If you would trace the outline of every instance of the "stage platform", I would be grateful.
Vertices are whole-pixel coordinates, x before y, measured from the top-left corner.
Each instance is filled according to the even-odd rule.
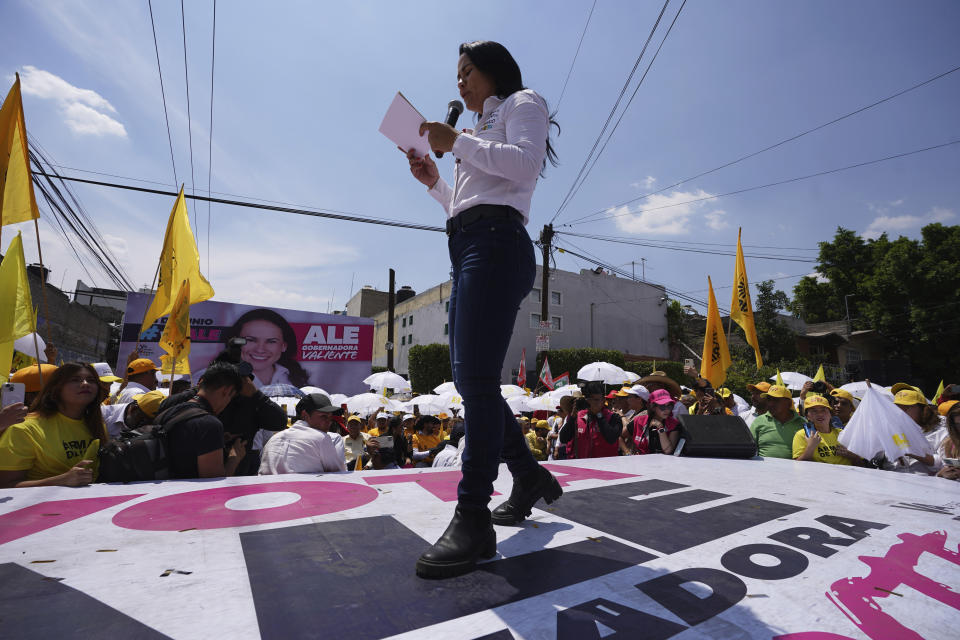
[[[306,475],[0,491],[0,638],[309,638],[550,639],[783,638],[802,640],[956,638],[960,613],[960,484],[946,480],[822,464],[765,459],[737,461],[653,455],[547,463],[564,485],[564,496],[517,527],[497,527],[499,555],[469,575],[438,582],[416,578],[413,564],[422,550],[442,533],[452,514],[459,471],[401,470],[314,476]],[[497,490],[508,494],[511,480],[503,467]]]

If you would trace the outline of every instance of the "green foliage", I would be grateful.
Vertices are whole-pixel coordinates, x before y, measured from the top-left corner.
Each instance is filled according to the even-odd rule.
[[[444,382],[452,380],[449,349],[447,344],[434,343],[426,345],[415,345],[408,351],[408,368],[411,385],[413,391],[421,394],[432,393],[432,389]]]
[[[371,374],[374,374],[387,371],[387,367],[383,366],[372,366],[372,369]]]
[[[677,300],[671,300],[666,310],[667,326],[667,333],[668,345],[672,348],[679,347],[680,343],[685,342],[687,338],[684,326],[685,312],[682,304]]]
[[[780,310],[786,310],[789,304],[789,300],[784,292],[774,289],[774,280],[766,280],[757,285],[758,293],[754,305],[754,319],[757,336],[764,362],[794,358],[797,357],[796,334],[779,316]]]

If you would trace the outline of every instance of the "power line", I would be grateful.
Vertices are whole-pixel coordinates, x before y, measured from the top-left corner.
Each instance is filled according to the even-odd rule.
[[[960,143],[960,139],[958,139],[914,150],[854,164],[755,186],[664,205],[629,211],[622,213],[604,216],[601,220],[607,220],[638,213],[663,209],[715,199],[782,185],[853,169],[946,147]],[[581,220],[559,225],[564,228],[599,220]]]
[[[373,218],[350,214],[337,213],[330,211],[314,211],[292,207],[286,207],[263,204],[253,202],[209,197],[189,194],[185,194],[184,198],[206,202],[288,213],[346,221],[365,223],[419,230],[445,233],[445,228],[433,226],[386,219]],[[178,197],[178,192],[161,190],[60,175],[56,174],[48,174],[41,171],[34,171],[33,175],[52,177],[64,180],[151,194]]]
[[[960,70],[960,64],[944,72],[895,93],[826,122],[781,140],[763,148],[740,157],[713,168],[683,179],[657,190],[596,212],[574,219],[572,223],[604,213],[610,209],[627,205],[660,193],[688,182],[711,174],[776,148],[875,107],[915,90]]]
[[[621,112],[617,120],[600,149],[596,154],[587,170],[571,195],[561,207],[561,209],[565,207],[579,191],[591,173],[629,108],[639,89],[642,85],[653,64],[657,58],[666,40],[669,36],[686,3],[687,0],[683,0],[681,5],[670,24],[657,49],[652,57],[626,105]],[[554,219],[559,215],[560,211],[554,214]]]
[[[598,0],[594,0],[584,26],[572,61],[564,82],[559,98],[555,107],[555,111],[558,110],[563,98],[576,61],[580,51],[584,37],[588,27]]]
[[[213,21],[212,34],[211,67],[210,102],[210,111],[208,145],[208,198],[211,194],[212,174],[212,148],[213,126],[214,100],[214,80],[215,58],[216,24],[216,0],[213,0]],[[212,277],[210,263],[211,262],[210,251],[211,211],[211,204],[208,200],[207,241],[207,278]]]
[[[185,27],[185,23],[184,2],[181,0],[181,16],[183,41],[184,63],[188,124],[188,132],[191,170],[191,193],[195,193],[194,167],[192,141],[192,123],[190,101],[188,66],[187,49]],[[198,235],[197,222],[196,217],[194,218],[195,234]]]
[[[173,150],[172,145],[172,139],[168,115],[162,76],[154,19],[152,8],[152,0],[148,0],[148,5],[155,47],[155,51],[157,63],[158,75],[160,80],[161,94],[163,106],[171,160],[174,176],[174,184],[178,184]]]
[[[591,149],[583,163],[574,181],[550,222],[556,218],[570,200],[576,188],[577,184],[587,167],[601,140],[618,108],[650,42],[670,1],[665,0],[664,4],[630,73],[625,81],[615,102],[608,115],[606,120]]]

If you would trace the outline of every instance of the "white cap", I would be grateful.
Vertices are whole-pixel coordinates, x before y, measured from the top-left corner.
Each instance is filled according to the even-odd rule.
[[[637,384],[630,388],[625,390],[626,393],[632,395],[642,398],[645,401],[649,400],[650,393],[645,386]]]
[[[411,419],[416,419],[416,416],[412,414],[406,414],[401,418],[403,419],[400,421],[405,421]]]
[[[108,363],[104,362],[99,362],[97,363],[93,363],[92,366],[96,372],[99,377],[116,377],[112,369]]]

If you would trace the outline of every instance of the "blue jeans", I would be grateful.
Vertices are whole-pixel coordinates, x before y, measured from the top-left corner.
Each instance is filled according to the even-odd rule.
[[[452,285],[448,322],[453,380],[464,404],[466,441],[462,457],[462,478],[458,487],[458,503],[485,508],[489,501],[502,457],[514,477],[535,471],[537,466],[511,410],[501,395],[500,384],[501,372],[520,304],[532,288],[536,272],[533,246],[524,226],[517,220],[480,220],[452,234],[448,242],[452,268]]]

